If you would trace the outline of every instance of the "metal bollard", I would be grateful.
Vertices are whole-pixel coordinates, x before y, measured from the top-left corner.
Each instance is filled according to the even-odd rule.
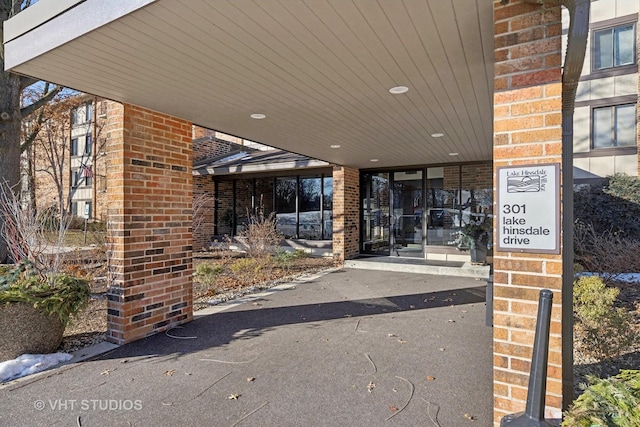
[[[550,290],[545,289],[540,291],[538,312],[530,374],[528,388],[526,407],[525,411],[520,413],[506,415],[501,421],[501,427],[537,427],[539,426],[550,427],[554,426],[544,419],[545,406],[546,384],[550,325],[553,294]]]

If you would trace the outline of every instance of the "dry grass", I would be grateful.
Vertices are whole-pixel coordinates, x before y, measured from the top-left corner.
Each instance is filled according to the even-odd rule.
[[[314,272],[333,266],[333,260],[329,258],[298,258],[285,265],[279,265],[275,262],[256,261],[251,258],[245,258],[243,254],[229,251],[198,253],[194,258],[194,269],[199,263],[207,262],[213,265],[223,265],[223,271],[212,286],[206,286],[194,280],[194,310],[202,309],[209,306],[208,301],[214,298],[223,301],[229,300],[253,291],[268,288],[285,280],[291,279],[302,274]],[[74,318],[65,331],[62,344],[58,351],[70,352],[103,341],[107,331],[107,314],[106,281],[94,280],[92,284],[93,297],[87,308]],[[247,267],[233,273],[231,266],[243,266]]]

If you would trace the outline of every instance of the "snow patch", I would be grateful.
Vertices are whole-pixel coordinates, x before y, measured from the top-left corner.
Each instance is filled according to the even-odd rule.
[[[70,360],[74,356],[66,353],[54,353],[50,354],[24,354],[15,359],[6,361],[0,363],[0,383],[5,382],[42,371],[49,368]]]
[[[615,275],[615,280],[621,281],[629,283],[640,283],[640,273],[623,273],[625,274]],[[585,272],[578,274],[578,276],[600,276],[600,274],[591,272]]]

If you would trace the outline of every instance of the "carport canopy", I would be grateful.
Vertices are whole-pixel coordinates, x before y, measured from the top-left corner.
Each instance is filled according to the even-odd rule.
[[[6,69],[97,95],[187,119],[195,124],[337,164],[361,169],[373,166],[382,167],[487,160],[492,159],[493,45],[493,2],[484,0],[415,0],[395,1],[347,0],[311,1],[287,0],[129,0],[125,2],[105,2],[101,0],[41,0],[5,23]],[[407,87],[407,93],[391,94],[397,87]],[[265,115],[264,119],[252,119],[252,114]]]

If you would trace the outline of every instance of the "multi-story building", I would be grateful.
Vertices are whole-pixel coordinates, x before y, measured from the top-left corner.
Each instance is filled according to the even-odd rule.
[[[131,118],[110,127],[115,134],[108,176],[117,184],[109,188],[110,209],[119,214],[113,251],[118,261],[109,301],[109,340],[123,344],[192,320],[192,152],[190,125],[195,123],[333,163],[333,250],[339,263],[363,253],[389,253],[399,242],[419,257],[445,257],[450,233],[469,219],[496,217],[493,286],[493,345],[482,352],[493,359],[494,424],[506,414],[524,409],[539,288],[551,289],[554,295],[546,393],[546,419],[560,418],[572,397],[572,307],[571,204],[562,190],[571,186],[573,128],[570,121],[584,56],[589,10],[593,4],[593,24],[637,14],[637,1],[444,0],[382,1],[300,2],[288,1],[266,11],[260,2],[245,2],[239,14],[236,2],[189,2],[189,7],[169,1],[120,2],[106,13],[100,1],[41,1],[5,22],[5,69],[122,101]],[[636,56],[625,47],[631,34],[623,22],[611,21],[591,30],[591,45],[576,112],[576,152],[584,170],[598,177],[618,170],[602,171],[607,163],[632,172],[633,157],[618,150],[629,149],[635,124],[633,77],[624,75]],[[502,234],[528,234],[535,227],[542,237],[536,243],[527,236],[502,238]],[[562,40],[567,23],[572,22],[563,67]],[[500,227],[512,224],[528,225],[520,229]],[[595,73],[609,83],[595,82]]]
[[[106,214],[106,136],[102,134],[108,101],[100,98],[81,94],[48,107],[41,127],[27,154],[32,158],[30,163],[34,180],[33,191],[29,191],[29,185],[22,186],[25,191],[35,196],[38,210],[52,207],[58,210],[60,203],[75,215],[96,221],[104,221]]]
[[[624,173],[638,177],[638,148],[637,111],[638,89],[637,29],[639,6],[638,0],[595,0],[591,3],[590,26],[586,55],[576,98],[574,122],[574,182],[579,183],[591,182],[616,173]],[[568,29],[569,19],[563,19],[565,34]]]
[[[107,166],[107,148],[110,135],[105,129],[108,105],[114,101],[81,94],[53,106],[42,129],[31,148],[30,154],[35,161],[33,166],[35,194],[39,210],[59,205],[58,184],[61,188],[65,206],[75,216],[101,222],[107,221],[107,182],[106,178]],[[247,152],[255,152],[276,151],[273,148],[259,143],[193,125],[194,150],[197,154],[194,158],[194,163],[206,159],[216,158],[240,151]],[[211,234],[201,236],[202,246],[211,239]],[[25,179],[25,194],[29,194],[29,181]],[[112,120],[124,120],[124,117],[112,117]],[[196,194],[199,194],[197,188],[203,184],[196,183]]]

